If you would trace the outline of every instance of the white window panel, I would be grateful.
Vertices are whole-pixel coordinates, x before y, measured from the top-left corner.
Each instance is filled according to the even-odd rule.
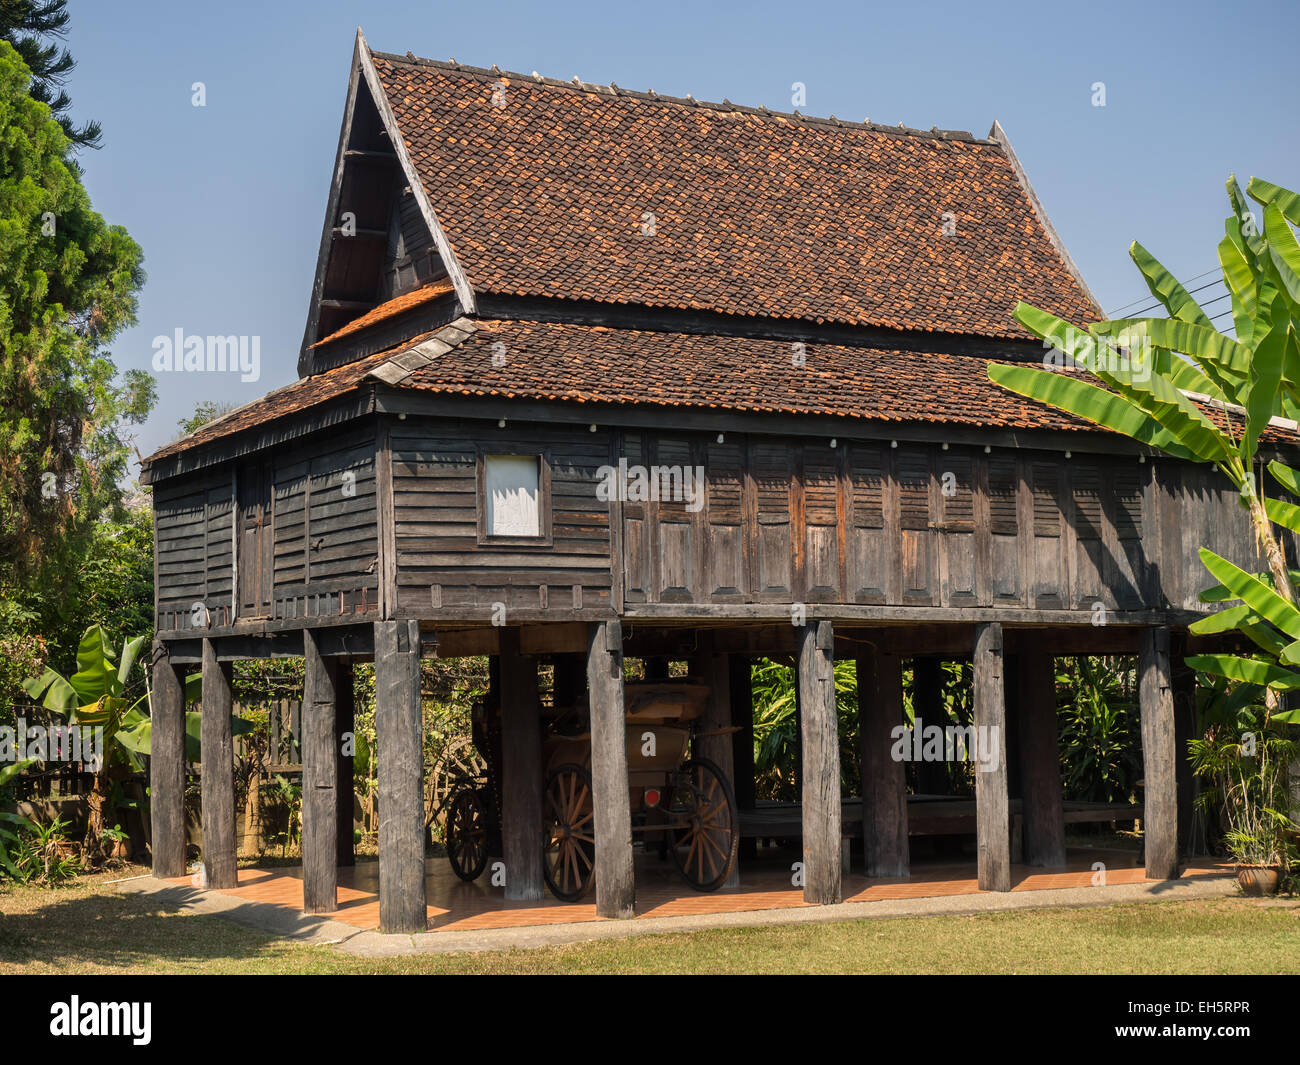
[[[540,536],[539,481],[540,461],[534,456],[488,455],[484,459],[487,534],[493,536]]]

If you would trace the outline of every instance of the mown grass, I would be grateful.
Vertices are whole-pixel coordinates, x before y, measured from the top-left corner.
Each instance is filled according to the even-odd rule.
[[[1300,900],[1225,898],[963,916],[948,915],[637,936],[542,949],[362,959],[329,947],[296,945],[213,917],[170,914],[146,896],[119,894],[109,881],[123,872],[82,879],[57,889],[0,886],[0,974],[27,973],[428,973],[618,974],[623,973],[1138,973],[1300,973]]]

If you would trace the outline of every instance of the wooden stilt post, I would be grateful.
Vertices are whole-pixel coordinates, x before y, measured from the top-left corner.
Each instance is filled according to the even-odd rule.
[[[311,914],[334,912],[337,908],[338,806],[338,757],[336,751],[336,669],[333,663],[320,654],[317,632],[306,628],[303,632],[304,652],[304,693],[301,724],[302,768],[302,841],[304,912]]]
[[[538,693],[538,667],[536,658],[522,655],[519,650],[520,632],[519,628],[501,628],[500,633],[500,669],[502,728],[502,809],[503,855],[505,866],[505,898],[513,900],[541,900],[544,894],[542,839],[543,768],[541,758],[541,723]]]
[[[731,705],[731,726],[740,729],[732,736],[734,773],[733,786],[739,811],[752,811],[756,804],[753,735],[753,715],[751,662],[747,655],[734,654],[729,656],[729,693]],[[749,860],[757,857],[757,839],[741,837],[739,860]]]
[[[1139,659],[1139,690],[1144,768],[1144,831],[1146,875],[1148,879],[1174,879],[1178,877],[1178,817],[1174,710],[1170,665],[1170,633],[1167,627],[1144,630],[1141,641]]]
[[[696,741],[692,756],[712,761],[735,792],[735,775],[732,736],[726,732],[732,725],[732,708],[730,690],[729,656],[712,652],[712,633],[701,633],[699,639],[701,649],[691,664],[691,674],[709,685],[711,693],[704,715],[698,723],[698,730],[701,734]],[[739,886],[739,867],[737,862],[723,887],[730,888]],[[720,734],[709,735],[712,731]]]
[[[909,874],[909,847],[905,763],[892,755],[897,744],[892,731],[904,725],[901,671],[902,661],[897,655],[878,653],[875,648],[864,645],[856,660],[860,732],[863,811],[863,832],[866,874],[871,877],[903,877]]]
[[[1066,863],[1065,832],[1060,764],[1054,659],[1047,645],[1031,645],[1024,648],[1019,656],[1018,673],[1019,745],[1021,768],[1024,861],[1028,866],[1059,867]]]
[[[355,865],[354,842],[354,755],[346,752],[355,750],[355,718],[354,671],[351,661],[339,660],[335,679],[336,715],[337,790],[336,837],[337,863],[341,868]]]
[[[218,662],[214,641],[205,638],[202,643],[201,796],[203,836],[203,866],[205,887],[220,889],[237,886],[236,821],[234,802],[233,745],[233,699],[230,662]]]
[[[635,885],[626,754],[623,667],[621,621],[614,619],[588,625],[588,684],[592,749],[591,753],[595,834],[595,883],[597,916],[611,918],[634,917]]]
[[[1179,856],[1184,859],[1192,856],[1194,845],[1194,802],[1196,791],[1196,783],[1188,753],[1188,741],[1194,737],[1196,724],[1196,672],[1184,663],[1187,639],[1185,635],[1175,636],[1171,633],[1171,678],[1173,698],[1178,815],[1177,819]]]
[[[375,622],[376,711],[375,720],[378,762],[380,927],[384,932],[409,933],[426,931],[427,923],[425,884],[422,725],[420,675],[420,634],[417,620]]]
[[[175,878],[183,876],[186,870],[186,833],[184,812],[185,758],[185,728],[184,671],[172,665],[167,644],[155,639],[153,646],[152,744],[149,759],[152,865],[153,876],[160,878]]]
[[[932,725],[944,728],[950,723],[942,701],[942,663],[940,659],[929,656],[917,656],[912,659],[913,683],[913,705],[915,717],[920,718],[921,727]],[[947,794],[950,786],[947,765],[945,761],[923,760],[916,765],[918,791],[924,794]]]
[[[842,901],[841,832],[841,794],[838,733],[833,664],[834,636],[830,621],[820,621],[800,627],[797,678],[801,707],[801,788],[804,876],[804,901],[813,904],[834,904]]]
[[[981,890],[1011,891],[1010,844],[1010,818],[1006,750],[1006,722],[1002,627],[999,622],[977,624],[974,654],[974,735],[969,755],[980,757],[975,766],[977,815],[978,885]]]

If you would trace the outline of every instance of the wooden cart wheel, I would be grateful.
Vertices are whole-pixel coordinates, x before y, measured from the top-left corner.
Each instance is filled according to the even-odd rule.
[[[484,871],[488,858],[488,826],[485,806],[477,788],[472,785],[463,785],[455,790],[448,805],[445,833],[445,844],[448,858],[454,873],[462,880],[473,881]]]
[[[563,901],[577,901],[587,892],[593,881],[595,849],[591,776],[586,769],[576,764],[563,764],[556,768],[547,779],[544,801],[543,870],[546,883],[552,894]]]
[[[677,771],[669,813],[670,823],[674,826],[672,856],[678,871],[698,891],[714,891],[726,882],[737,860],[739,844],[739,824],[736,804],[730,784],[715,763],[698,757],[687,762]]]

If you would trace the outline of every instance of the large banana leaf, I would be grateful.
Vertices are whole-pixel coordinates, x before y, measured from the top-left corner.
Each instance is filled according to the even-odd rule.
[[[1235,218],[1237,234],[1241,242],[1240,247],[1247,252],[1252,262],[1256,262],[1267,253],[1265,241],[1254,222],[1253,213],[1234,176],[1230,176],[1226,183],[1227,190]]]
[[[1300,303],[1300,244],[1278,207],[1274,204],[1269,204],[1264,208],[1265,230],[1271,260],[1285,289],[1293,303]]]
[[[1109,348],[1098,354],[1098,338],[1083,332],[1046,311],[1022,302],[1015,307],[1013,316],[1030,331],[1059,347],[1063,344],[1075,361],[1114,389],[1128,402],[1148,414],[1187,451],[1204,461],[1225,462],[1235,451],[1235,447],[1190,399],[1186,397],[1168,380],[1139,364],[1135,371],[1128,360]]]
[[[1230,294],[1233,320],[1238,340],[1244,344],[1249,344],[1252,336],[1254,319],[1257,307],[1257,288],[1254,274],[1242,250],[1230,237],[1225,237],[1218,247],[1218,253],[1226,287]],[[1235,221],[1230,218],[1224,223],[1229,232]]]
[[[1300,226],[1300,194],[1257,178],[1252,177],[1247,183],[1247,193],[1253,198],[1263,205],[1275,205],[1287,219],[1295,225]]]
[[[1259,437],[1273,416],[1280,412],[1279,391],[1287,349],[1290,318],[1282,293],[1275,291],[1270,302],[1262,303],[1260,323],[1266,328],[1255,347],[1251,364],[1250,379],[1244,399],[1247,417],[1240,450],[1242,465],[1248,469],[1253,461]]]
[[[1175,319],[1213,329],[1209,318],[1187,291],[1139,242],[1135,241],[1130,246],[1130,256],[1143,275],[1151,292]]]
[[[1195,635],[1205,635],[1218,634],[1236,630],[1241,624],[1251,624],[1259,620],[1259,615],[1250,607],[1243,603],[1211,614],[1192,623],[1188,630]],[[1224,588],[1224,598],[1231,594]]]
[[[1294,495],[1300,496],[1300,472],[1277,460],[1272,460],[1267,467],[1271,475],[1290,492]]]
[[[124,727],[118,734],[118,739],[126,749],[137,755],[150,755],[152,739],[152,720],[141,714],[138,719],[133,721],[129,730]],[[187,761],[201,763],[201,713],[190,710],[185,716],[185,749]],[[254,723],[235,715],[232,720],[232,736],[239,736],[252,732],[256,727]]]
[[[61,712],[78,705],[79,695],[66,679],[49,667],[39,677],[22,681],[22,687],[33,700],[40,701],[41,705],[48,709]]]
[[[1213,461],[1207,457],[1184,446],[1148,414],[1111,392],[1066,373],[1058,373],[1024,365],[990,364],[987,371],[990,380],[1016,393],[1068,412],[1106,428],[1162,450],[1174,456],[1195,461]]]
[[[1285,501],[1269,498],[1264,501],[1265,509],[1270,520],[1295,532],[1300,532],[1300,507]]]
[[[1200,592],[1199,597],[1200,601],[1206,603],[1227,601],[1240,598],[1223,585],[1219,584],[1210,587]],[[1252,574],[1262,581],[1271,582],[1271,574],[1268,570]],[[1292,584],[1300,584],[1300,570],[1288,570]]]
[[[120,690],[117,665],[113,660],[111,650],[101,626],[93,625],[86,630],[78,647],[77,656],[78,671],[67,679],[84,703],[94,702],[104,695],[117,695]]]
[[[1212,575],[1247,605],[1269,622],[1290,636],[1293,640],[1300,639],[1300,610],[1263,581],[1239,568],[1232,563],[1206,548],[1201,548],[1199,554],[1203,563]]]
[[[1280,691],[1300,690],[1300,675],[1257,658],[1225,654],[1206,654],[1186,657],[1185,662],[1191,668],[1235,681],[1262,686],[1267,686]]]
[[[1123,319],[1098,323],[1089,331],[1132,338],[1148,338],[1154,347],[1184,354],[1196,361],[1192,366],[1182,359],[1170,365],[1170,372],[1179,376],[1174,382],[1178,387],[1206,393],[1231,402],[1236,402],[1236,393],[1249,374],[1251,349],[1212,328],[1169,319]],[[1188,380],[1188,369],[1202,378],[1200,382]]]
[[[124,640],[122,653],[119,664],[117,673],[119,684],[124,688],[140,651],[146,640],[146,636],[142,635],[132,639]]]

